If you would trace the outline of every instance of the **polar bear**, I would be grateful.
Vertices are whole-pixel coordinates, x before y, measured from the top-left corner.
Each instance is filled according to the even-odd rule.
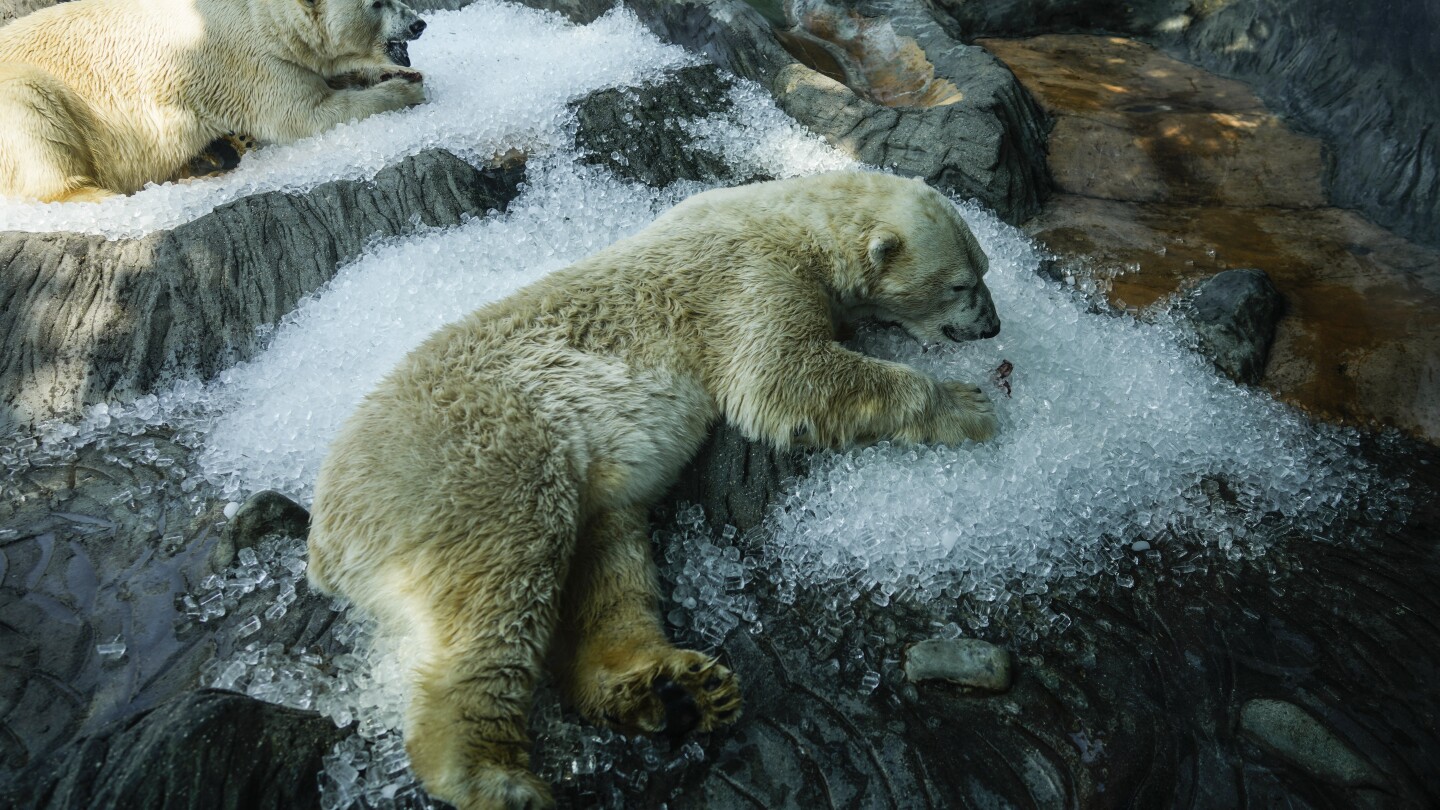
[[[418,36],[426,24],[399,0],[75,0],[35,12],[0,29],[0,183],[0,194],[50,201],[94,200],[171,179],[210,142],[238,132],[264,142],[286,142],[313,135],[339,123],[423,102],[422,75],[409,68],[404,43]],[[327,82],[341,76],[338,89]]]
[[[829,174],[706,192],[679,204],[641,232],[432,334],[367,396],[336,437],[317,480],[309,545],[309,580],[322,591],[344,595],[417,646],[405,735],[414,770],[431,793],[464,809],[549,807],[548,788],[528,770],[527,710],[546,657],[563,696],[589,720],[621,730],[675,734],[718,727],[737,719],[741,700],[737,677],[712,657],[672,646],[663,634],[646,516],[721,417],[780,448],[799,443],[835,449],[879,440],[952,443],[987,439],[998,429],[993,406],[979,388],[850,351],[835,341],[837,324],[861,317],[896,322],[921,342],[940,343],[992,337],[1001,327],[983,277],[988,261],[953,205],[921,181],[859,172]]]

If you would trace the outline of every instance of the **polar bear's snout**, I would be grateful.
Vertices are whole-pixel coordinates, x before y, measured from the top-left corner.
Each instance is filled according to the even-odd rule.
[[[980,327],[963,328],[950,325],[944,325],[941,330],[943,335],[948,339],[954,342],[964,342],[973,340],[994,338],[1000,331],[1000,326],[998,318],[991,323]]]
[[[413,10],[400,2],[389,2],[384,6],[385,12],[384,34],[386,55],[393,63],[408,68],[411,64],[408,52],[408,42],[419,38],[428,25]]]

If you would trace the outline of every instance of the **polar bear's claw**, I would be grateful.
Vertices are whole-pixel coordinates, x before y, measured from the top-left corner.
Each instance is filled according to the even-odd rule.
[[[652,651],[648,662],[634,663],[626,673],[618,676],[597,671],[592,682],[599,688],[577,697],[580,710],[593,720],[624,731],[658,734],[675,739],[694,731],[707,732],[735,721],[739,717],[741,698],[738,680],[730,670],[703,653],[671,647]]]

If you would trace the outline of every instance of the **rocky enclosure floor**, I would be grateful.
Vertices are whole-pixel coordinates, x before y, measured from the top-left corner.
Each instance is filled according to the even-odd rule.
[[[1122,577],[1086,579],[1023,599],[1066,619],[1050,634],[1021,641],[989,628],[1012,652],[1013,685],[998,694],[905,677],[909,645],[942,634],[965,600],[940,604],[853,594],[845,583],[783,594],[759,577],[748,584],[754,612],[719,645],[745,682],[746,716],[735,728],[663,753],[573,724],[539,741],[539,759],[564,760],[556,788],[563,807],[711,808],[1192,807],[1424,807],[1440,805],[1440,631],[1435,538],[1440,528],[1440,455],[1432,447],[1375,441],[1362,448],[1388,478],[1409,483],[1408,515],[1361,503],[1339,543],[1293,534],[1277,538],[1263,555],[1226,557],[1204,538],[1178,537],[1163,550],[1116,543]],[[317,763],[344,736],[322,715],[279,708],[234,692],[195,691],[208,667],[251,645],[303,651],[327,668],[346,653],[330,603],[306,592],[292,564],[288,590],[274,582],[206,606],[185,603],[268,530],[302,533],[300,520],[270,521],[247,507],[234,514],[195,478],[196,436],[157,423],[69,455],[47,456],[22,434],[0,444],[0,668],[0,807],[318,807]],[[1435,256],[1326,203],[1314,171],[1324,147],[1275,122],[1241,86],[1212,79],[1126,40],[1069,37],[986,45],[1016,71],[1056,119],[1050,166],[1061,192],[1029,226],[1082,277],[1108,278],[1110,299],[1139,309],[1223,268],[1254,267],[1267,271],[1291,303],[1264,385],[1320,412],[1405,424],[1403,372],[1421,376],[1434,355],[1425,342],[1421,272]],[[925,175],[932,152],[895,150],[903,132],[986,134],[986,149],[958,150],[934,175],[956,190],[1008,202],[1014,220],[1039,203],[1038,171],[1023,148],[1039,130],[1027,100],[994,75],[966,72],[989,61],[942,38],[910,5],[886,5],[964,100],[926,108],[883,107],[797,65],[739,5],[689,0],[634,6],[677,40],[724,44],[723,60],[775,91],[785,109],[864,155],[888,156]],[[715,162],[691,149],[673,120],[703,115],[723,88],[714,74],[697,67],[673,84],[640,94],[598,93],[579,115],[601,129],[586,147],[652,185],[719,172]],[[672,505],[702,503],[709,526],[688,529],[683,550],[707,544],[726,559],[751,559],[773,495],[805,465],[721,428],[676,489]],[[668,595],[678,585],[675,532],[656,537]],[[1358,333],[1389,335],[1393,364]],[[1319,381],[1287,384],[1279,370],[1295,366]],[[1393,369],[1380,384],[1358,375],[1360,368]],[[1225,510],[1225,488],[1217,484],[1211,508]],[[675,507],[657,515],[657,527],[673,526]],[[614,135],[620,120],[644,136]]]
[[[1434,323],[1440,308],[1440,251],[1407,241],[1351,211],[1329,206],[1321,180],[1326,150],[1320,141],[1291,130],[1243,85],[1178,61],[1132,39],[1088,35],[1049,35],[1025,39],[986,39],[980,43],[1008,65],[1056,122],[1049,139],[1049,162],[1058,192],[1024,228],[1083,276],[1101,279],[1112,303],[1137,311],[1167,300],[1172,294],[1225,269],[1254,268],[1266,271],[1288,304],[1261,385],[1278,397],[1325,419],[1367,426],[1393,426],[1433,442],[1440,437],[1440,334]]]

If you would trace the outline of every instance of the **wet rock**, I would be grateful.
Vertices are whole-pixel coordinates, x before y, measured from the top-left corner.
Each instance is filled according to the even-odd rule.
[[[309,524],[309,512],[289,497],[273,490],[265,490],[251,495],[240,507],[226,528],[226,535],[236,549],[253,547],[266,535],[274,533],[302,539],[308,536]]]
[[[903,666],[907,679],[912,682],[942,680],[954,684],[992,692],[1009,690],[1013,679],[1011,656],[1007,650],[982,640],[961,638],[951,639],[935,638],[917,643],[906,649]]]
[[[330,648],[336,615],[328,599],[310,591],[301,571],[290,576],[295,593],[281,615],[270,614],[282,585],[273,581],[244,595],[226,594],[224,620],[200,619],[184,600],[215,590],[206,583],[230,564],[235,551],[222,552],[222,506],[195,486],[194,436],[158,427],[59,455],[40,453],[24,436],[0,438],[0,461],[7,471],[0,483],[0,649],[6,668],[0,680],[0,786],[20,770],[78,738],[89,736],[196,687],[207,664],[256,639],[237,635],[233,628],[250,617],[263,616],[265,643],[279,643],[287,649]],[[103,646],[118,642],[126,647],[122,656],[105,656]]]
[[[1324,165],[1324,184],[1334,205],[1361,210],[1367,217],[1411,239],[1440,247],[1440,141],[1433,137],[1433,122],[1440,119],[1440,93],[1416,93],[1440,67],[1435,31],[1440,30],[1440,7],[1432,3],[1382,3],[1357,7],[1342,0],[1230,0],[1226,2],[1154,0],[1120,3],[1091,0],[1002,0],[981,3],[968,0],[939,0],[939,7],[967,36],[1017,36],[1077,32],[1141,37],[1179,57],[1224,76],[1247,82],[1267,104],[1304,130],[1322,136],[1332,157]]]
[[[978,42],[1002,60],[1031,92],[1056,125],[1050,133],[1048,161],[1058,192],[1104,199],[1215,205],[1314,208],[1324,205],[1322,144],[1318,139],[1297,133],[1268,109],[1245,84],[1178,61],[1138,41],[1098,36],[1050,35],[1023,39],[983,39]]]
[[[300,300],[332,277],[339,265],[357,256],[373,237],[403,234],[419,225],[448,226],[505,206],[516,193],[524,170],[517,165],[478,170],[448,152],[433,149],[381,171],[372,181],[332,181],[303,194],[272,192],[237,200],[177,228],[136,239],[112,240],[80,234],[0,232],[0,279],[7,305],[0,317],[0,430],[53,417],[72,417],[95,402],[132,400],[179,377],[207,377],[250,355],[260,345],[255,328],[276,322]]]
[[[1268,753],[1299,769],[1309,777],[1331,784],[1349,787],[1364,786],[1379,787],[1384,785],[1384,779],[1371,765],[1311,714],[1293,703],[1271,699],[1252,699],[1242,706],[1240,712],[1240,729]]]
[[[619,175],[660,188],[679,180],[730,180],[732,174],[722,158],[696,146],[693,137],[684,128],[685,122],[724,113],[730,106],[727,96],[731,84],[714,65],[701,65],[683,68],[659,84],[599,91],[572,105],[580,122],[576,141],[588,162],[603,165]]]
[[[1433,313],[1440,304],[1440,251],[1406,240],[1351,211],[1325,205],[1317,183],[1324,170],[1313,139],[1285,134],[1284,121],[1269,113],[1247,88],[1166,56],[1141,43],[1110,36],[1052,35],[1023,40],[983,40],[1014,66],[1022,80],[1057,121],[1050,144],[1057,183],[1073,193],[1056,194],[1023,228],[1061,259],[1059,267],[1107,295],[1110,304],[1134,311],[1167,304],[1177,293],[1228,269],[1262,269],[1285,299],[1286,315],[1276,326],[1267,362],[1253,364],[1265,389],[1317,417],[1349,424],[1396,427],[1431,441],[1440,440],[1440,376],[1440,334],[1433,329]],[[1255,378],[1230,361],[1232,372]]]
[[[32,810],[87,810],[100,807],[212,810],[216,808],[285,810],[320,806],[317,774],[330,747],[349,734],[319,715],[275,706],[238,694],[207,690],[184,694],[145,714],[114,725],[70,745],[27,769],[0,796],[4,806]]]
[[[1201,352],[1211,358],[1222,372],[1237,382],[1255,384],[1262,378],[1276,326],[1284,307],[1283,299],[1263,270],[1237,269],[1220,273],[1200,285],[1188,298],[1182,310],[1199,335]]]

